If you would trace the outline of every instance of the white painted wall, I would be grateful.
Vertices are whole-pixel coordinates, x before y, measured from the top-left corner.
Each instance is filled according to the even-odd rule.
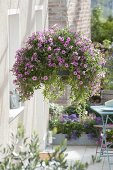
[[[6,144],[8,140],[8,124],[9,116],[8,112],[9,106],[8,87],[8,83],[9,69],[8,64],[9,66],[8,59],[8,39],[7,30],[8,26],[7,11],[7,0],[1,0],[0,3],[0,144]]]
[[[2,73],[0,76],[0,143],[6,143],[8,138],[9,134],[8,135],[9,123],[9,88],[10,90],[9,83],[9,64],[10,62],[10,68],[12,64],[14,57],[14,50],[18,45],[22,46],[26,39],[26,37],[31,35],[31,33],[36,31],[36,28],[40,30],[44,30],[43,29],[48,27],[48,18],[47,14],[48,8],[48,0],[0,0],[0,35],[1,39],[0,48],[0,73]],[[34,97],[29,101],[25,102],[25,107],[24,111],[23,120],[27,136],[31,136],[32,131],[35,130],[39,133],[39,137],[41,145],[40,144],[40,148],[42,151],[45,147],[45,141],[43,140],[47,134],[48,120],[49,107],[47,106],[49,105],[48,101],[45,101],[43,96],[42,93],[42,89],[36,91]],[[19,8],[19,25],[17,38],[19,39],[19,42],[16,42],[16,45],[11,52],[10,56],[13,55],[9,63],[9,50],[8,50],[10,47],[8,43],[9,42],[8,33],[9,26],[8,23],[8,8],[9,10],[13,9],[18,11]],[[10,130],[12,133],[15,128],[18,121],[14,121],[17,123],[12,123],[12,127],[10,123]],[[37,9],[41,7],[42,7],[41,16],[40,16],[40,11]],[[16,39],[16,32],[14,36]],[[38,17],[40,17],[39,20],[38,22]],[[14,29],[15,27],[15,22],[14,24]],[[38,12],[38,15],[35,13]]]
[[[15,52],[19,47],[19,32],[20,34],[19,29],[19,9],[18,11],[15,9],[9,9],[8,12],[8,41],[9,51],[8,49],[9,57],[9,69],[11,70],[15,61]],[[12,74],[12,72],[9,72],[9,81],[10,87],[9,85],[9,90],[12,91],[16,88],[13,82],[13,81],[15,78]]]

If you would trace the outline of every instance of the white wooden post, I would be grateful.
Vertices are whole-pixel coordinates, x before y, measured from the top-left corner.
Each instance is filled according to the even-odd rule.
[[[42,90],[44,89],[40,89],[40,90],[35,91],[35,95],[34,96],[35,100],[34,105],[35,110],[33,116],[33,130],[36,130],[38,132],[40,145],[40,149],[43,150],[44,150],[46,146],[47,134],[48,129],[49,113],[49,101],[44,99],[44,97],[42,93]]]
[[[46,145],[46,140],[48,124],[49,106],[48,101],[45,100],[43,95],[42,93],[42,89],[35,91],[34,97],[30,100],[26,102],[25,101],[24,118],[24,123],[26,134],[26,136],[31,136],[31,135],[34,130],[38,133],[39,137],[40,146],[40,150],[44,150]],[[48,2],[47,0],[45,1],[36,2],[39,3],[36,5],[32,4],[30,5],[34,5],[32,8],[34,7],[34,11],[32,14],[32,16],[35,16],[35,20],[34,25],[32,25],[32,29],[34,28],[34,31],[41,31],[44,29],[44,25],[48,26],[47,25],[47,21],[45,20],[48,20],[47,15],[47,8]],[[29,24],[28,27],[31,24],[29,20]],[[33,31],[31,30],[30,30],[31,33]],[[33,19],[34,21],[34,18],[32,18]]]
[[[26,135],[30,137],[33,132],[34,131],[38,133],[40,145],[40,150],[44,150],[46,146],[47,132],[48,128],[49,112],[49,104],[48,100],[45,100],[43,95],[42,92],[43,89],[38,89],[40,90],[35,91],[34,96],[30,101],[25,102],[24,115],[24,124]]]

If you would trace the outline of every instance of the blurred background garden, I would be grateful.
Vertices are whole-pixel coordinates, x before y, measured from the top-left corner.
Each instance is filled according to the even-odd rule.
[[[84,140],[83,146],[87,143],[87,144],[91,145],[96,144],[101,142],[101,132],[97,130],[94,126],[95,125],[102,124],[101,116],[91,110],[90,107],[92,105],[100,105],[104,104],[107,100],[113,99],[113,4],[112,0],[107,0],[109,1],[103,0],[92,0],[91,7],[92,5],[91,26],[91,39],[95,46],[97,48],[100,50],[103,56],[106,61],[106,63],[104,67],[106,71],[106,74],[101,83],[100,91],[96,94],[90,97],[90,98],[85,106],[81,106],[80,108],[76,106],[76,101],[72,103],[67,106],[65,104],[61,105],[61,101],[59,98],[58,102],[52,103],[50,103],[49,116],[50,120],[49,121],[49,130],[53,132],[53,144],[58,144],[58,142],[54,138],[58,138],[56,134],[64,134],[65,136],[61,135],[60,138],[62,137],[61,141],[62,140],[66,137],[68,141],[71,140],[76,140],[82,136],[80,135],[87,134],[87,139],[86,138],[82,138],[82,142]],[[108,141],[111,142],[113,141],[113,130],[108,130],[107,133],[108,137]],[[81,144],[79,140],[78,143],[70,142],[67,144],[74,145]],[[84,142],[88,140],[91,142]]]

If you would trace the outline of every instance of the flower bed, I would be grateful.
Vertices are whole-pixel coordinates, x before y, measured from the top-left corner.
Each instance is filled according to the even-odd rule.
[[[49,129],[52,130],[55,135],[53,135],[53,144],[59,144],[65,138],[67,138],[68,142],[68,145],[92,145],[96,144],[96,143],[99,138],[99,131],[93,126],[96,124],[100,124],[102,121],[100,117],[93,116],[91,115],[82,117],[82,119],[80,119],[78,114],[69,114],[71,115],[62,114],[62,115],[58,117],[51,120],[50,119],[49,125]]]

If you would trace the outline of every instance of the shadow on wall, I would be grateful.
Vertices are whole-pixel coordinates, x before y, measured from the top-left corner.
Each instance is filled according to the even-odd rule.
[[[5,66],[3,74],[5,75],[2,75],[4,79],[4,80],[0,86],[0,104],[1,102],[0,109],[0,113],[1,115],[0,116],[1,118],[3,113],[4,115],[3,110],[4,105],[2,104],[4,104],[3,100],[4,94],[3,96],[6,87],[8,84],[8,77],[7,66],[6,68],[7,64],[7,54],[8,46],[7,44],[4,50],[2,55],[1,56],[0,61],[0,65],[2,65],[4,59],[5,61],[4,62],[4,66]],[[0,119],[0,125],[2,120],[3,119]]]
[[[33,27],[35,23],[35,19],[33,18],[36,18],[32,16],[32,13],[33,9],[32,11],[33,1],[29,1],[27,15],[27,20],[26,27],[25,34],[21,43],[23,43],[28,35],[30,35]],[[34,14],[35,16],[35,13]]]

